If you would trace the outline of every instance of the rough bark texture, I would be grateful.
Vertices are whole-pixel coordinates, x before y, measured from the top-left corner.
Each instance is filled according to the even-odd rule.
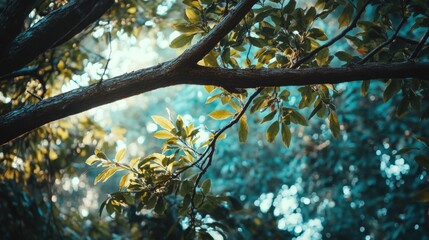
[[[17,36],[7,46],[2,46],[0,53],[0,76],[21,68],[28,64],[43,52],[55,46],[68,40],[88,26],[88,25],[101,17],[111,6],[115,0],[88,0],[86,1],[77,1],[69,3],[53,11],[31,27]]]
[[[236,6],[209,34],[174,60],[152,67],[125,74],[90,86],[84,87],[43,100],[35,104],[31,104],[12,111],[0,117],[0,146],[34,129],[52,121],[128,97],[160,88],[181,84],[206,85],[222,86],[228,89],[235,88],[250,88],[272,86],[296,86],[301,85],[345,82],[383,78],[414,78],[427,79],[427,71],[429,67],[429,63],[373,63],[337,68],[283,69],[231,69],[209,68],[196,65],[220,40],[238,24],[258,0],[242,0]],[[97,19],[113,4],[113,0],[85,0],[74,1],[50,13],[42,20],[15,38],[7,52],[6,57],[0,55],[0,77],[7,74],[12,75],[18,71],[13,71],[26,65],[41,53],[54,46],[67,40],[83,29],[89,24]],[[35,43],[44,43],[39,47],[34,47]],[[305,61],[312,56],[299,60]],[[330,42],[324,47],[329,46]]]
[[[295,70],[289,69],[230,69],[210,68],[198,66],[180,69],[174,68],[172,63],[168,62],[157,66],[125,74],[90,86],[77,89],[13,111],[0,117],[0,144],[3,144],[29,131],[52,121],[128,97],[160,88],[181,84],[206,85],[213,85],[234,88],[247,88],[271,86],[291,86],[326,83],[335,83],[384,78],[428,78],[427,71],[429,63],[374,63],[363,65],[339,68],[320,68]]]

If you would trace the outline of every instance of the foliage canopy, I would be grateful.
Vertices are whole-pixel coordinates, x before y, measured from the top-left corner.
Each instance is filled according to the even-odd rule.
[[[272,238],[328,238],[341,239],[422,237],[428,226],[424,220],[427,205],[412,203],[429,201],[429,190],[424,190],[426,172],[418,168],[429,168],[428,144],[429,86],[427,74],[429,67],[429,7],[425,0],[357,1],[335,0],[300,1],[290,0],[253,0],[115,1],[109,0],[65,1],[35,0],[29,1],[0,1],[0,86],[1,194],[7,198],[1,209],[12,209],[1,221],[14,223],[10,229],[1,228],[10,238],[14,229],[26,238],[59,236],[103,238],[115,233],[132,238],[207,239],[221,236],[225,239]],[[127,152],[125,148],[113,150],[116,143],[127,135],[125,129],[112,126],[107,132],[91,115],[70,116],[117,100],[169,86],[182,84],[204,85],[206,110],[188,106],[183,110],[208,118],[198,124],[181,114],[156,112],[149,120],[158,125],[152,135],[161,141],[151,146],[149,154],[139,155]],[[94,184],[118,177],[118,191],[109,194],[100,205],[99,212],[115,218],[116,228],[110,228],[96,216],[83,216],[59,208],[53,189],[60,179],[82,171],[77,159],[86,158],[86,164],[102,170],[94,177]],[[109,70],[113,42],[140,38],[144,35],[159,39],[173,31],[176,37],[168,44],[180,52],[178,57],[155,66],[117,75]],[[55,224],[29,227],[34,220]],[[92,223],[82,228],[77,224],[87,218]],[[90,74],[90,65],[99,70]],[[73,83],[77,89],[69,90]]]

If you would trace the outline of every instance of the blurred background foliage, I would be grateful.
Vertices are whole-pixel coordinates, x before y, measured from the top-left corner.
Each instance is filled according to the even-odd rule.
[[[267,130],[272,122],[259,123],[274,109],[247,114],[248,134],[246,143],[239,143],[238,126],[234,126],[217,145],[214,160],[205,177],[211,179],[211,193],[226,195],[228,200],[209,213],[202,211],[198,217],[202,223],[199,238],[236,239],[428,239],[428,204],[412,201],[415,194],[427,186],[427,173],[424,169],[428,151],[426,138],[429,134],[427,119],[427,86],[416,86],[414,81],[404,80],[399,87],[386,80],[376,80],[369,85],[358,83],[339,84],[329,91],[326,106],[304,126],[292,123],[287,124],[292,136],[289,148],[285,147],[279,136],[270,143],[266,141]],[[202,87],[176,86],[123,100],[48,124],[1,148],[0,187],[1,202],[0,231],[5,239],[18,237],[24,239],[56,238],[85,239],[179,239],[186,235],[189,218],[178,215],[177,199],[166,198],[170,206],[160,215],[151,210],[140,210],[137,205],[129,204],[122,213],[111,216],[104,211],[98,216],[101,203],[117,190],[120,177],[115,175],[104,184],[93,186],[94,180],[101,170],[87,167],[84,161],[97,149],[102,149],[110,157],[126,146],[126,158],[141,157],[160,151],[163,141],[151,136],[160,128],[151,120],[152,115],[182,116],[184,122],[208,131],[218,129],[228,121],[215,121],[207,115],[217,109],[234,110],[221,98],[206,104],[213,95],[225,96],[229,93],[221,88],[209,93]],[[24,105],[133,70],[163,62],[172,58],[211,29],[237,1],[178,1],[168,0],[146,1],[125,0],[116,4],[97,22],[69,41],[43,54],[28,67],[29,75],[0,80],[0,114]],[[252,11],[200,64],[232,68],[255,67],[289,67],[299,58],[339,32],[338,28],[347,26],[361,1],[298,1],[295,6],[293,1],[260,1]],[[373,57],[375,61],[404,61],[412,52],[415,42],[428,28],[428,7],[425,1],[373,1],[357,29],[344,40],[317,55],[314,61],[306,62],[305,67],[334,66],[361,61],[367,53],[387,39],[401,19],[401,3],[408,2],[408,20],[397,41]],[[322,99],[321,92],[306,88],[287,87],[278,90],[291,92],[284,102],[307,117]],[[26,22],[29,26],[66,1],[45,1],[31,13]],[[334,111],[340,122],[338,137],[333,138],[327,112]],[[426,44],[419,56],[427,62],[429,49]],[[415,160],[416,156],[423,156],[419,166]],[[307,96],[313,100],[302,103]]]

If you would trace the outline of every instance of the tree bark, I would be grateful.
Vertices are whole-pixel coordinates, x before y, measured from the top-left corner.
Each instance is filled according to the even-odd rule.
[[[85,1],[74,1],[54,10],[45,16],[45,17],[12,40],[8,46],[2,46],[0,53],[0,76],[4,75],[21,68],[28,64],[44,52],[51,48],[68,40],[88,26],[88,25],[101,17],[111,6],[115,0],[87,0]]]
[[[156,66],[122,75],[87,87],[83,87],[15,110],[0,117],[0,145],[4,144],[31,130],[53,121],[131,96],[161,88],[181,84],[204,85],[213,85],[232,88],[247,88],[277,86],[294,86],[314,84],[347,82],[383,78],[418,78],[427,79],[427,69],[429,69],[429,63],[371,63],[363,65],[337,68],[312,68],[296,70],[290,69],[229,69],[211,68],[198,66],[187,68],[175,68],[173,62],[168,62]]]

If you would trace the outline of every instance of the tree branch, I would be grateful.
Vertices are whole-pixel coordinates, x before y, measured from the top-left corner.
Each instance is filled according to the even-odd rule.
[[[378,53],[381,49],[390,44],[394,41],[397,35],[404,24],[407,20],[407,17],[403,17],[400,23],[395,31],[391,37],[381,44],[375,48],[370,52],[360,61],[359,60],[359,64],[363,64],[370,60],[374,55]]]
[[[305,56],[300,59],[290,67],[292,68],[296,68],[300,66],[304,63],[309,60],[314,56],[321,50],[325,48],[330,46],[336,42],[341,39],[349,32],[354,28],[356,27],[358,21],[365,10],[366,6],[368,5],[370,1],[366,0],[357,14],[349,25],[339,34],[326,43],[320,46]]]
[[[28,16],[31,11],[35,6],[38,1],[36,0],[22,0],[18,1],[12,1],[11,3],[7,4],[5,9],[0,12],[0,56],[5,50],[9,45],[15,38],[23,29],[24,25],[24,21]]]
[[[87,0],[85,1],[77,1],[71,2],[59,8],[54,10],[48,14],[42,19],[24,32],[17,36],[10,44],[8,49],[4,51],[0,58],[0,76],[23,67],[29,63],[42,53],[55,46],[68,40],[87,26],[94,21],[100,18],[102,14],[107,11],[114,2],[114,0]]]
[[[236,6],[234,10],[229,12],[229,14],[225,17],[205,36],[197,43],[188,49],[182,54],[172,62],[173,67],[182,68],[187,67],[190,65],[194,65],[213,49],[219,41],[235,27],[244,17],[251,9],[258,0],[241,0]]]
[[[418,55],[425,44],[427,39],[428,39],[429,35],[429,29],[421,39],[419,43],[413,52],[409,59],[414,60]]]
[[[429,68],[429,63],[370,63],[363,65],[355,65],[338,68],[312,68],[296,70],[292,69],[225,69],[196,66],[185,71],[171,69],[170,62],[122,75],[90,86],[84,87],[43,100],[37,103],[25,106],[8,113],[0,117],[0,146],[30,131],[47,123],[109,103],[128,97],[168,86],[183,84],[224,86],[234,88],[249,88],[271,86],[296,86],[313,84],[336,83],[383,78],[417,78],[428,79],[427,72]]]

